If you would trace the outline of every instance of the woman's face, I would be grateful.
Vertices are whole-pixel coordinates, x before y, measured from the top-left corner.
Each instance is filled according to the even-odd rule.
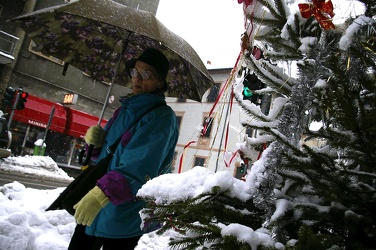
[[[158,88],[162,88],[163,87],[163,83],[155,69],[155,68],[141,61],[136,61],[134,68],[135,70],[131,69],[132,81],[133,93],[136,94],[144,93],[148,93],[152,92]]]

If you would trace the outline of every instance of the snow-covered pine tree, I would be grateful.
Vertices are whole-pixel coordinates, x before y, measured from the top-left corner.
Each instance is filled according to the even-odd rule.
[[[192,197],[182,195],[181,199],[157,202],[158,197],[143,195],[144,199],[149,202],[149,207],[144,210],[145,220],[156,220],[164,223],[160,233],[169,230],[177,230],[177,236],[171,240],[171,246],[187,249],[340,249],[373,249],[376,245],[376,88],[376,3],[371,0],[362,0],[366,7],[365,15],[349,19],[335,27],[328,18],[332,17],[330,1],[318,0],[300,6],[302,12],[307,9],[313,12],[306,19],[301,11],[289,11],[298,7],[296,3],[277,0],[247,1],[246,13],[248,22],[246,36],[249,42],[244,50],[244,66],[258,77],[267,87],[254,93],[272,96],[271,109],[267,115],[262,113],[259,107],[242,98],[242,84],[235,85],[236,99],[251,118],[242,125],[258,130],[258,139],[250,138],[240,149],[245,153],[253,148],[260,149],[260,144],[267,143],[268,147],[253,165],[246,181],[251,197],[245,201],[230,195],[232,190],[213,186],[211,191]],[[224,225],[241,225],[246,233],[248,229],[271,236],[272,241],[267,244],[258,237],[240,237],[236,230],[231,234],[223,232]],[[252,53],[254,46],[263,51],[263,57],[255,57]],[[309,126],[314,121],[322,123],[320,130],[311,130]],[[315,140],[324,142],[317,146],[307,146],[306,142]],[[285,66],[296,67],[296,74],[288,73]]]

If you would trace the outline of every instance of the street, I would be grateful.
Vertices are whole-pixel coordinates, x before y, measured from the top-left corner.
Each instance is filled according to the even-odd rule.
[[[40,176],[35,175],[16,172],[4,171],[6,170],[0,169],[0,186],[4,186],[2,185],[9,183],[16,181],[21,183],[27,187],[31,188],[40,189],[54,189],[58,187],[65,187],[72,181],[59,179],[44,178]]]

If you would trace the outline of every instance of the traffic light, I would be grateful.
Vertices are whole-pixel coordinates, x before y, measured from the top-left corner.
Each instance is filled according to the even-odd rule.
[[[5,107],[11,107],[13,103],[16,91],[16,90],[11,87],[7,87],[5,90],[4,94],[4,98],[2,100],[2,105]]]
[[[255,90],[259,90],[263,88],[264,88],[265,85],[259,80],[255,74],[248,74],[245,78],[243,82],[243,85],[244,87],[242,92],[243,96],[243,100],[249,100],[253,103],[257,105],[261,105],[262,95],[258,94],[255,93]]]
[[[239,168],[239,172],[243,174],[245,171],[246,167],[244,163],[241,163],[240,167]]]
[[[25,104],[27,101],[28,93],[21,90],[18,91],[19,96],[18,101],[16,107],[17,110],[21,110],[25,108]]]
[[[235,178],[239,179],[243,179],[247,174],[247,164],[246,166],[244,162],[239,163],[241,162],[235,162],[236,171],[235,172]]]

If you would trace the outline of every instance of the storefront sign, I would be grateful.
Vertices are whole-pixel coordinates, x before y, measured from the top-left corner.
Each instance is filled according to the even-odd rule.
[[[29,124],[44,128],[48,127],[46,126],[48,125],[40,122],[39,122],[31,120],[28,120],[28,122]]]

